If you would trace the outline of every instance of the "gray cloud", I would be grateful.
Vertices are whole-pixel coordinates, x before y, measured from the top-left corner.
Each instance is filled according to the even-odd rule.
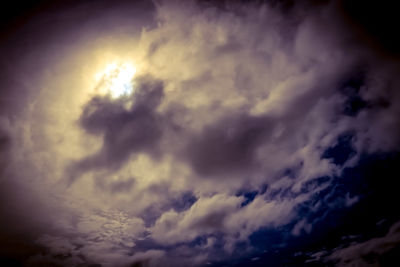
[[[85,106],[80,119],[80,125],[90,134],[101,136],[103,139],[103,145],[99,152],[84,159],[73,165],[72,169],[78,173],[72,173],[76,175],[83,171],[106,168],[117,169],[127,160],[130,155],[140,153],[147,153],[155,157],[159,152],[157,148],[159,141],[163,134],[164,123],[163,116],[157,113],[156,110],[162,100],[163,94],[163,86],[161,82],[157,81],[153,81],[148,76],[137,82],[135,93],[132,97],[134,101],[130,110],[126,110],[124,101],[114,101],[107,97],[95,97],[88,102]]]
[[[251,168],[253,171],[259,163],[256,160],[255,155],[257,147],[266,141],[271,130],[270,123],[267,117],[259,117],[240,114],[238,115],[234,114],[223,118],[205,127],[199,135],[195,135],[191,137],[185,150],[184,158],[188,160],[193,169],[202,177],[212,176],[221,177],[235,175],[246,176]]]
[[[385,236],[373,238],[368,240],[364,242],[352,242],[349,246],[343,247],[339,247],[330,252],[324,252],[320,254],[325,262],[335,262],[336,266],[372,266],[383,265],[384,263],[380,261],[381,257],[397,247],[400,242],[400,223],[398,222],[393,224]]]

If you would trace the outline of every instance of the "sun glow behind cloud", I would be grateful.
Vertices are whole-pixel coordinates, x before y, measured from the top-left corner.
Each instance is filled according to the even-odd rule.
[[[125,63],[119,64],[114,62],[106,65],[106,67],[102,71],[95,73],[95,79],[98,84],[98,89],[100,93],[105,94],[110,94],[113,98],[117,98],[121,96],[130,94],[132,92],[133,88],[132,80],[136,72],[136,68],[133,64],[129,63]]]

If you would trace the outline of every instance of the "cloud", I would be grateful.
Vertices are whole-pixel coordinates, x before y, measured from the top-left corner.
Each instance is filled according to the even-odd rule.
[[[80,33],[83,41],[74,43],[72,50],[53,48],[61,42],[66,47],[73,39],[69,33],[58,41],[38,35],[36,43],[47,43],[52,49],[31,48],[33,54],[46,55],[48,60],[37,65],[38,70],[29,74],[24,90],[30,91],[0,116],[0,163],[1,176],[7,177],[2,182],[5,200],[15,200],[16,212],[11,212],[2,206],[1,213],[17,220],[27,219],[24,228],[34,222],[41,231],[29,237],[46,253],[30,257],[30,262],[66,265],[91,264],[133,266],[168,264],[175,266],[201,265],[208,261],[231,257],[239,244],[245,244],[244,254],[252,251],[250,236],[261,229],[281,229],[288,226],[293,236],[312,232],[314,225],[300,213],[301,207],[308,206],[310,214],[320,206],[330,210],[340,207],[349,207],[362,199],[347,192],[333,202],[335,180],[346,168],[357,165],[362,154],[397,150],[400,141],[398,133],[400,95],[397,91],[396,65],[377,56],[344,29],[335,4],[310,5],[308,12],[301,3],[283,10],[270,4],[227,4],[221,5],[192,1],[160,1],[155,4],[156,11],[152,27],[144,27],[140,32],[112,35],[108,29],[102,32],[94,20],[87,23]],[[96,94],[96,84],[91,76],[114,55],[119,60],[131,60],[137,63],[138,75],[132,80],[133,93],[119,98]],[[57,37],[64,26],[72,31],[79,31],[74,23],[66,25],[45,28]],[[105,23],[113,29],[119,25],[125,30],[129,24],[122,19]],[[361,68],[363,74],[358,83],[349,82]],[[32,203],[32,211],[25,210],[21,203]],[[339,250],[331,256],[347,258],[346,250],[339,256]],[[25,68],[33,68],[33,60],[27,60]],[[87,43],[93,37],[99,43],[95,46]],[[380,240],[372,242],[380,247],[387,243]],[[117,18],[117,14],[107,12],[107,18]],[[10,91],[18,86],[9,82]],[[247,192],[254,192],[254,197],[246,197]],[[356,251],[367,248],[360,244]],[[15,92],[6,96],[14,99]],[[136,30],[140,23],[134,22]]]
[[[328,262],[332,261],[336,262],[336,266],[374,266],[383,264],[381,261],[384,255],[388,253],[399,245],[400,223],[398,222],[391,226],[389,230],[386,235],[382,237],[378,237],[370,239],[364,242],[352,242],[349,246],[343,247],[339,247],[335,249],[326,256],[326,252],[324,256],[324,261]]]
[[[179,213],[172,211],[165,212],[155,223],[153,229],[151,229],[152,237],[154,240],[162,243],[171,244],[193,240],[198,236],[209,234],[219,231],[223,231],[225,219],[239,206],[242,199],[240,198],[223,195],[217,195],[207,198],[202,198],[192,205],[189,210]]]
[[[83,129],[91,134],[103,137],[103,144],[100,151],[78,162],[71,168],[78,173],[72,175],[79,175],[79,172],[95,169],[109,168],[113,169],[117,169],[133,154],[144,153],[156,156],[157,152],[157,145],[163,134],[164,126],[163,116],[157,113],[156,110],[162,99],[163,95],[163,87],[161,82],[157,81],[153,81],[148,76],[137,82],[132,106],[130,110],[126,110],[124,106],[124,102],[113,101],[108,97],[94,97],[90,102],[86,104],[80,118],[80,124]]]
[[[270,131],[268,118],[237,114],[222,118],[211,125],[205,126],[200,134],[191,138],[185,151],[183,157],[188,160],[193,169],[202,177],[217,177],[221,178],[228,176],[246,175],[246,171],[257,168],[258,162],[256,162],[256,148],[267,139]]]

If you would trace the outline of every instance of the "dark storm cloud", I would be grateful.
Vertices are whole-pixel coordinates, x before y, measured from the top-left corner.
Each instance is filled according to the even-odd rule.
[[[99,152],[75,164],[72,168],[79,172],[94,169],[114,169],[118,168],[127,160],[130,155],[140,153],[145,153],[155,157],[159,156],[158,143],[162,137],[165,125],[163,117],[156,110],[162,100],[164,93],[163,83],[159,81],[154,80],[150,77],[140,77],[135,82],[135,93],[130,96],[134,102],[129,110],[124,107],[126,99],[115,101],[107,97],[95,97],[86,104],[79,120],[80,125],[89,133],[103,138],[103,145]]]
[[[189,141],[184,156],[189,162],[195,171],[203,177],[219,175],[223,177],[231,174],[240,173],[243,175],[250,169],[257,168],[257,161],[255,157],[256,150],[266,139],[271,132],[270,121],[267,117],[246,115],[244,114],[233,114],[222,118],[211,125],[206,126],[199,134],[189,138]]]

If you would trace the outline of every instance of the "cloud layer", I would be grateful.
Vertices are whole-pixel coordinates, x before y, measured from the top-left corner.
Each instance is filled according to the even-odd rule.
[[[288,236],[295,237],[315,230],[308,214],[351,207],[362,198],[347,193],[337,196],[336,181],[347,168],[355,167],[363,155],[399,151],[400,95],[398,91],[397,63],[380,56],[348,31],[335,3],[317,5],[299,4],[286,8],[268,3],[214,5],[206,1],[159,1],[152,5],[124,3],[109,11],[101,5],[98,12],[110,19],[77,17],[87,25],[80,29],[67,18],[44,29],[55,38],[46,38],[37,33],[25,61],[19,60],[7,72],[19,82],[5,81],[1,96],[16,104],[6,106],[0,118],[0,159],[2,202],[1,213],[11,221],[22,221],[20,228],[3,222],[4,232],[22,233],[22,242],[29,242],[34,248],[22,256],[31,265],[56,264],[70,266],[97,264],[104,266],[194,266],[221,262],[250,255],[258,249],[252,243],[252,236],[260,230],[287,228]],[[137,62],[138,73],[132,81],[133,93],[116,99],[109,94],[98,94],[92,78],[94,70],[111,58]],[[328,257],[346,259],[347,255],[382,240],[378,239],[336,251]],[[20,44],[31,35],[24,32],[44,18],[51,19],[51,14],[44,14],[14,34]],[[117,16],[127,6],[134,13],[143,10],[152,21],[127,15]],[[89,8],[86,4],[59,13],[67,17]],[[103,21],[107,27],[99,30],[94,21]],[[37,56],[46,57],[42,62],[34,63]],[[59,33],[60,28],[67,30],[64,36]],[[313,219],[323,220],[323,214]]]

